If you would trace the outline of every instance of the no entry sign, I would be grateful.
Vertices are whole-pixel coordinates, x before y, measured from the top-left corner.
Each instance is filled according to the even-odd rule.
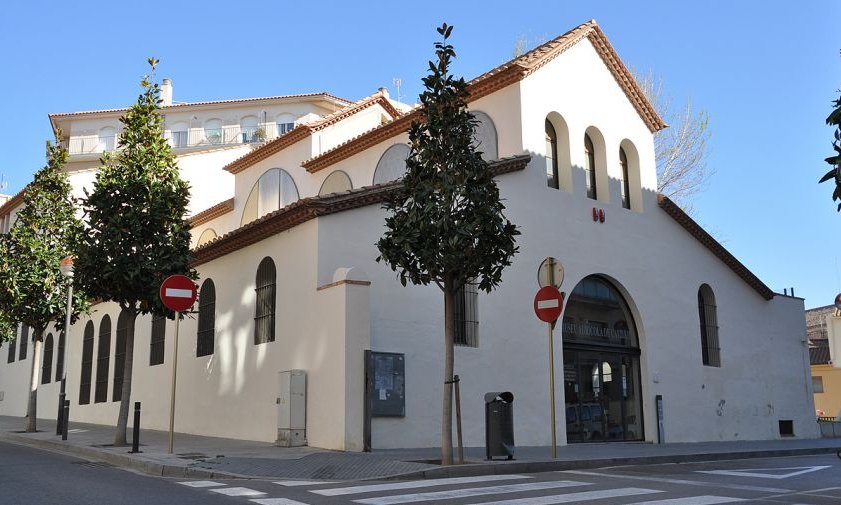
[[[549,323],[556,321],[561,313],[563,305],[563,296],[556,287],[549,285],[541,288],[537,293],[534,299],[534,309],[535,313],[540,320]]]
[[[193,304],[197,297],[197,291],[195,283],[189,278],[183,275],[170,275],[162,284],[160,288],[160,297],[164,305],[171,310],[178,312],[182,312],[189,309]]]

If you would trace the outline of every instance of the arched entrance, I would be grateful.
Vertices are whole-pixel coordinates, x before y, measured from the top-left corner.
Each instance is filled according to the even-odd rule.
[[[643,439],[642,402],[640,388],[640,350],[636,326],[626,301],[616,288],[603,277],[593,275],[585,278],[576,286],[569,298],[562,323],[566,428],[568,442],[603,441],[634,441]]]

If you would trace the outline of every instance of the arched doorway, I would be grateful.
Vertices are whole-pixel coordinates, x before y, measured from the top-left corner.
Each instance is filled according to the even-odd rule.
[[[643,439],[642,401],[640,387],[640,348],[635,324],[627,302],[613,284],[603,277],[593,275],[585,278],[574,288],[567,303],[562,326],[563,344],[566,429],[568,442],[602,441],[634,441]]]

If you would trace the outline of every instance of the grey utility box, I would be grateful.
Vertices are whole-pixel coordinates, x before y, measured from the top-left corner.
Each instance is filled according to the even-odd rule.
[[[307,444],[306,439],[306,372],[302,370],[290,370],[279,372],[279,395],[277,400],[278,410],[278,430],[276,446],[290,447],[303,446]]]

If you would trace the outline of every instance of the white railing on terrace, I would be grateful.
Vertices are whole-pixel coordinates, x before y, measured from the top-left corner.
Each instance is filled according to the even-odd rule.
[[[173,148],[209,147],[216,146],[259,143],[265,141],[272,140],[291,129],[291,124],[266,123],[258,126],[247,127],[239,126],[227,126],[219,128],[190,128],[186,130],[164,130],[164,136]],[[113,135],[107,136],[90,135],[92,136],[74,136],[67,141],[63,141],[62,145],[67,148],[70,155],[97,154],[115,150],[118,136]]]

